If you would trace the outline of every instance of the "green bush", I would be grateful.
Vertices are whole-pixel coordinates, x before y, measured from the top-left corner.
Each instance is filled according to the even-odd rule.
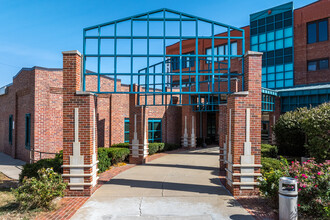
[[[198,137],[197,139],[196,137],[196,146],[198,147],[202,147],[203,145],[203,138]]]
[[[111,165],[111,159],[113,159],[109,157],[109,153],[107,149],[110,149],[108,148],[98,148],[98,162],[99,160],[98,167],[99,171],[97,172],[101,173],[106,171]]]
[[[59,151],[61,152],[54,157],[56,158],[50,159],[42,159],[32,164],[26,164],[24,165],[19,177],[19,181],[22,182],[24,177],[31,178],[33,177],[38,178],[38,170],[42,169],[43,168],[51,168],[57,173],[62,173],[62,167],[61,167],[63,163],[63,151]]]
[[[306,156],[307,153],[318,162],[322,162],[330,158],[330,137],[329,133],[330,129],[330,103],[325,103],[323,104],[311,109],[305,108],[300,108],[292,112],[288,112],[282,115],[276,123],[274,127],[274,131],[276,136],[276,140],[280,154],[288,156]]]
[[[159,148],[159,152],[163,152],[165,148],[165,143],[158,143]]]
[[[98,148],[98,156],[99,164],[98,162],[99,173],[105,172],[112,164],[116,164],[121,162],[128,161],[128,158],[130,151],[128,148],[118,148],[112,147],[110,148]]]
[[[24,178],[21,185],[17,188],[12,190],[17,202],[20,204],[20,208],[25,210],[29,209],[38,208],[51,208],[51,201],[57,197],[63,197],[67,184],[63,182],[61,174],[55,173],[53,169],[49,168],[42,168],[37,172],[38,178],[34,177],[30,178]]]
[[[179,144],[165,143],[164,151],[169,151],[179,149],[181,146]]]
[[[262,178],[258,178],[259,184],[259,189],[262,195],[267,198],[270,199],[271,203],[268,203],[274,208],[278,208],[278,203],[279,197],[278,199],[279,183],[279,179],[284,176],[282,170],[275,170],[271,169],[270,171],[266,172],[264,172]],[[273,158],[268,158],[271,159]]]
[[[111,145],[111,147],[122,148],[129,148],[129,143],[119,143]]]
[[[277,158],[278,148],[275,146],[267,144],[261,144],[261,156],[264,157]]]
[[[272,170],[282,169],[281,168],[282,165],[280,160],[274,158],[262,157],[261,158],[261,162],[262,166],[261,171],[262,173],[269,172]]]
[[[149,151],[149,155],[152,155],[158,152],[159,150],[159,143],[149,143],[149,147],[148,145]]]

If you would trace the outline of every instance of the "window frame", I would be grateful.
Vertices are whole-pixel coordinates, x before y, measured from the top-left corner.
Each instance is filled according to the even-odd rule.
[[[148,143],[161,142],[162,142],[162,119],[160,118],[148,118]],[[154,123],[160,123],[160,130],[155,130],[154,127]],[[160,132],[160,138],[155,139],[154,136],[154,135],[156,132]],[[152,130],[149,130],[149,123],[152,123]],[[149,137],[149,133],[152,133],[152,137]]]
[[[307,44],[311,44],[321,42],[328,41],[329,39],[329,20],[328,18],[324,18],[324,19],[317,20],[310,22],[306,23],[306,36]],[[327,34],[326,32],[327,39],[323,41],[319,41],[319,23],[323,21],[327,21]],[[312,43],[309,43],[309,39],[308,34],[309,36],[308,32],[309,34],[308,30],[308,26],[311,24],[316,24],[316,41]]]
[[[323,58],[319,59],[309,60],[307,62],[307,72],[312,72],[325,70],[329,69],[329,57],[327,58]],[[320,69],[320,61],[324,61],[322,60],[327,60],[328,62],[328,68],[326,69]],[[309,70],[309,63],[310,63],[312,62],[316,62],[316,70]]]
[[[25,115],[25,148],[29,150],[31,149],[31,114],[29,113]]]
[[[128,134],[130,133],[128,128],[128,132],[126,129],[126,123],[128,123],[128,127],[130,122],[129,118],[125,118],[124,121],[124,143],[129,143],[129,136],[127,141],[126,139],[126,134],[130,135]]]

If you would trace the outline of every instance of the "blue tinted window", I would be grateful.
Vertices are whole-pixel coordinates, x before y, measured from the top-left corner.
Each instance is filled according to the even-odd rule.
[[[285,80],[285,86],[288,87],[292,87],[293,85],[293,79],[289,79],[291,80]]]
[[[280,73],[276,73],[276,79],[279,80],[284,79],[284,75],[283,72],[278,72]]]
[[[266,51],[266,43],[263,43],[259,45],[259,51]]]
[[[265,74],[266,72],[266,67],[262,67],[262,74]]]
[[[252,51],[258,51],[258,45],[253,45],[251,48]]]
[[[268,82],[268,88],[275,88],[275,82],[273,80],[272,82]]]
[[[278,81],[276,81],[276,87],[279,88],[283,87],[284,85],[284,81],[282,80]]]
[[[276,33],[276,39],[280,39],[283,38],[283,30],[281,29],[282,30],[277,30]]]
[[[125,118],[124,123],[124,142],[127,143],[129,142],[129,118]]]
[[[267,67],[267,69],[268,73],[272,73],[275,72],[275,67],[274,66],[271,66]]]
[[[263,82],[267,80],[267,75],[262,75],[262,80]]]
[[[315,23],[311,23],[313,24],[308,24],[308,43],[314,43],[318,40],[316,39],[317,37],[317,31],[316,33],[317,24]]]
[[[274,32],[271,32],[267,33],[267,41],[271,41],[274,40]]]
[[[275,49],[274,46],[275,45],[274,41],[270,41],[272,42],[268,42],[267,45],[267,51],[271,51]]]
[[[291,37],[293,35],[292,32],[292,27],[288,27],[290,28],[285,28],[284,31],[284,37]]]
[[[251,39],[251,44],[257,44],[258,42],[258,36],[252,36]]]
[[[285,69],[286,71],[291,70],[293,70],[293,64],[292,63],[290,64],[285,64]]]
[[[276,49],[282,49],[283,47],[283,40],[277,40],[276,43]]]
[[[267,83],[266,82],[262,82],[262,87],[267,87]]]
[[[318,29],[319,31],[319,37],[318,41],[324,41],[328,40],[328,21],[326,20],[322,21],[321,22],[320,20]]]
[[[275,74],[269,74],[268,76],[268,80],[275,80]]]
[[[259,43],[262,43],[266,41],[266,34],[263,34],[259,35]]]
[[[283,65],[277,65],[276,68],[276,72],[282,72],[283,70]]]
[[[290,38],[286,38],[284,44],[285,48],[290,47],[292,47],[293,44],[291,36]]]
[[[289,72],[285,72],[285,78],[288,79],[293,78],[293,71],[287,71]]]

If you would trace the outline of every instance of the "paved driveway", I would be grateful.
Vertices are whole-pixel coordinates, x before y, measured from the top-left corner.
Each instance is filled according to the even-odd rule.
[[[21,173],[22,167],[25,163],[26,162],[16,159],[14,159],[8,155],[5,154],[0,152],[0,172],[1,172],[10,178],[17,180],[19,179],[19,174]]]
[[[190,219],[188,220],[230,219],[244,220],[245,219],[253,219],[246,210],[241,207],[221,184],[218,177],[219,155],[219,147],[211,147],[213,148],[202,149],[171,154],[152,161],[148,164],[134,167],[118,175],[99,189],[95,193],[77,212],[72,219],[106,219],[131,220],[135,219],[140,220],[169,220]]]

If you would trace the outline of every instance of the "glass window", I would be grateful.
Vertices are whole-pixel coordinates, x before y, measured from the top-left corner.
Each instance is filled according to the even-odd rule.
[[[257,27],[257,19],[256,21],[252,21],[251,24],[251,28]]]
[[[316,71],[317,69],[317,61],[309,61],[308,64],[308,71]]]
[[[318,41],[324,41],[328,40],[328,21],[326,20],[322,21],[319,22],[318,31],[319,29],[318,34],[319,37]]]
[[[293,64],[292,63],[290,64],[285,64],[285,71],[292,70],[293,70]]]
[[[268,83],[268,88],[275,88],[275,82],[273,81],[269,82]]]
[[[13,115],[10,115],[9,118],[9,144],[12,145],[13,139]]]
[[[285,87],[292,87],[293,85],[293,79],[288,79],[290,80],[285,80]]]
[[[289,37],[293,36],[292,29],[292,27],[288,27],[290,28],[285,28],[284,31],[284,37]]]
[[[284,46],[285,48],[290,47],[292,47],[293,44],[291,36],[290,38],[286,38],[284,42]]]
[[[276,81],[276,87],[279,88],[283,87],[284,85],[284,81],[282,80],[278,80],[280,81]]]
[[[320,60],[319,63],[319,68],[320,70],[324,69],[328,69],[329,68],[328,63],[328,59],[323,59],[325,60]]]
[[[271,32],[267,33],[267,41],[271,41],[274,40],[274,32]]]
[[[292,26],[292,19],[288,19],[284,20],[284,27],[287,27]]]
[[[263,43],[259,45],[259,51],[266,51],[266,43]]]
[[[277,40],[276,43],[276,49],[282,49],[283,47],[283,40]]]
[[[269,74],[268,76],[268,80],[275,80],[275,74]]]
[[[253,45],[258,43],[258,36],[252,36],[251,39],[251,44],[253,44]]]
[[[232,42],[234,43],[231,43],[230,47],[231,45],[231,55],[237,55],[237,42]]]
[[[289,71],[285,72],[285,78],[288,79],[293,78],[293,71]]]
[[[268,73],[272,73],[275,72],[275,67],[273,66],[269,66],[271,67],[267,67],[267,69]]]
[[[258,45],[253,45],[251,48],[252,51],[258,51]]]
[[[31,138],[31,114],[26,114],[25,119],[25,148],[29,150],[30,150]]]
[[[313,43],[317,42],[326,41],[328,40],[328,20],[320,20],[322,21],[317,21],[310,23],[307,24],[307,43]]]
[[[162,141],[161,130],[162,122],[161,124],[161,119],[148,119],[148,142],[151,143],[156,142],[160,142]]]
[[[285,79],[284,78],[284,73],[282,72],[278,72],[280,73],[276,73],[276,79],[279,80]]]
[[[274,41],[270,41],[272,42],[268,42],[267,45],[267,51],[271,51],[275,49],[275,45]]]
[[[260,34],[259,37],[259,43],[264,43],[266,40],[266,34]]]
[[[262,67],[262,74],[266,74],[266,67]]]
[[[283,65],[277,65],[276,68],[276,72],[282,72],[283,70]]]
[[[124,142],[127,143],[129,142],[129,118],[125,118],[124,123]]]
[[[262,80],[263,82],[267,80],[267,75],[262,75]]]
[[[276,38],[277,40],[283,38],[283,30],[277,30],[276,33]]]

